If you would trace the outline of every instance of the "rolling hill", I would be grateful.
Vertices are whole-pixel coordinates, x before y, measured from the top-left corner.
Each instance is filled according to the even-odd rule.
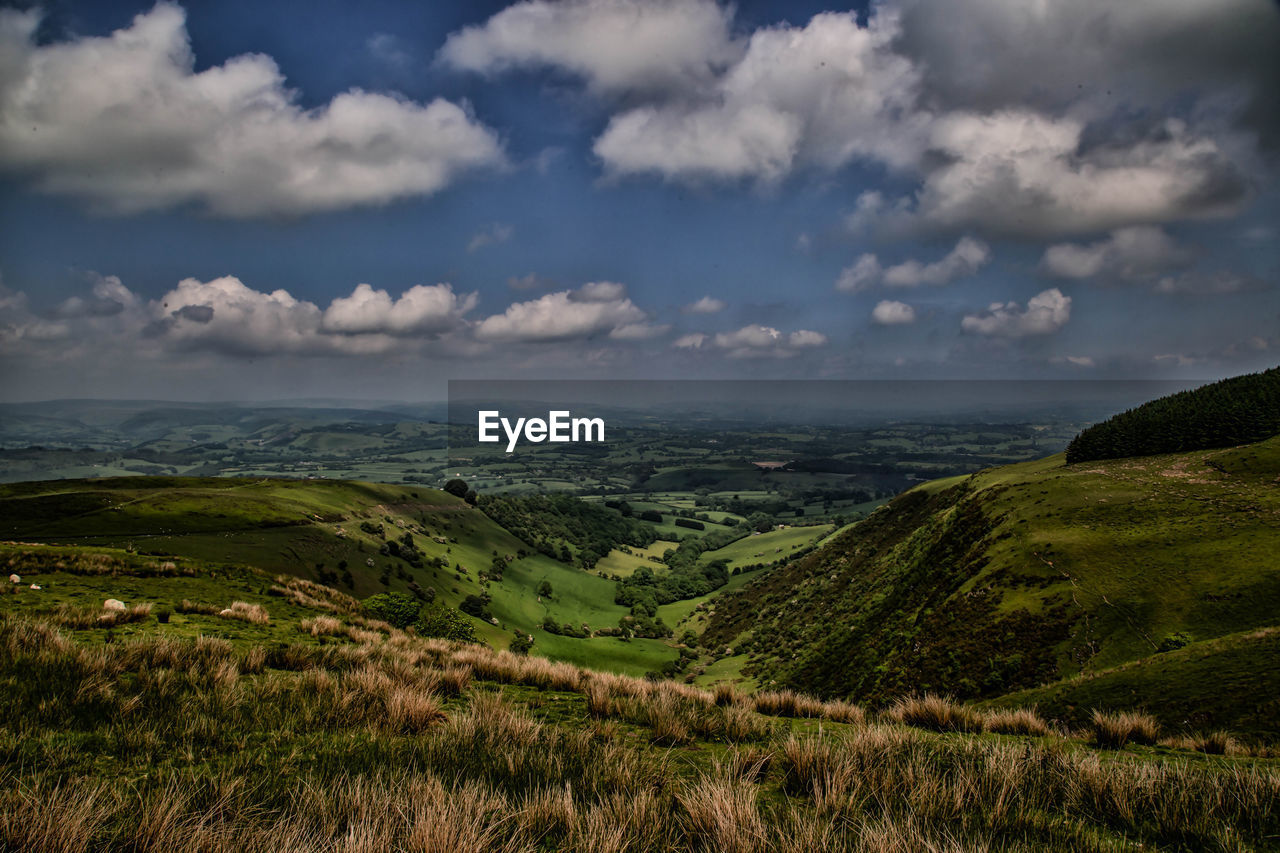
[[[720,658],[734,658],[759,685],[781,685],[874,703],[904,693],[930,690],[990,701],[1011,694],[1069,718],[1077,705],[1143,706],[1176,722],[1274,732],[1280,719],[1280,689],[1273,663],[1280,605],[1280,442],[1280,437],[1237,448],[1066,465],[1062,455],[925,484],[902,495],[819,550],[718,599],[702,635],[702,645]]]
[[[541,630],[544,619],[597,629],[616,627],[629,610],[614,603],[614,582],[539,554],[479,511],[446,492],[423,487],[312,480],[129,477],[110,479],[21,483],[0,486],[0,539],[77,546],[159,557],[176,556],[194,560],[205,570],[246,566],[320,582],[361,599],[380,592],[433,591],[441,602],[457,608],[468,596],[488,597],[484,610],[492,619],[468,617],[480,639],[503,649],[517,630],[535,636],[535,654],[636,675],[658,670],[678,656],[676,650],[660,640],[560,636]],[[543,581],[552,585],[551,597],[538,594]],[[417,556],[401,547],[408,536]]]

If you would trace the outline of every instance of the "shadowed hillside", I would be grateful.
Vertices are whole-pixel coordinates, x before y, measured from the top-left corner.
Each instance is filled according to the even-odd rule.
[[[928,484],[899,497],[818,551],[718,600],[701,641],[706,648],[744,658],[743,671],[756,680],[874,703],[903,692],[935,690],[972,698],[994,697],[1084,674],[1054,692],[1055,708],[1069,709],[1074,691],[1089,688],[1110,705],[1143,705],[1204,724],[1241,725],[1256,731],[1274,730],[1280,714],[1271,658],[1272,635],[1248,633],[1275,625],[1280,608],[1280,438],[1238,448],[1064,466],[1062,455]],[[1233,676],[1216,682],[1203,669],[1212,642],[1214,667]]]

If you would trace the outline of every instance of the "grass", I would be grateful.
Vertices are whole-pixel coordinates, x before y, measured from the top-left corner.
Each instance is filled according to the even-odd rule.
[[[834,529],[832,525],[816,525],[812,526],[789,527],[748,536],[714,551],[704,552],[702,561],[726,560],[730,569],[760,564],[768,564],[792,558],[794,551],[820,540]]]
[[[1094,751],[1086,742],[1052,733],[1038,736],[933,732],[793,693],[752,700],[727,685],[712,692],[412,636],[385,626],[368,628],[320,609],[288,626],[274,616],[272,643],[183,635],[151,621],[144,632],[105,643],[97,630],[68,631],[0,609],[0,848],[31,850],[159,849],[246,850],[311,849],[589,850],[858,851],[945,849],[1038,850],[1273,849],[1280,826],[1280,773],[1270,760],[1177,752]],[[249,632],[264,627],[233,621],[233,630]]]
[[[532,552],[529,547],[481,513],[448,494],[423,487],[323,481],[168,478],[135,478],[111,480],[0,485],[0,535],[63,544],[61,553],[102,553],[119,562],[128,549],[167,555],[139,559],[225,568],[248,565],[317,582],[322,569],[335,573],[344,562],[354,582],[344,590],[358,598],[385,591],[409,592],[411,583],[435,590],[440,601],[455,607],[468,595],[489,595],[488,611],[498,623],[472,619],[477,636],[497,647],[505,647],[515,630],[534,635],[538,655],[639,675],[661,670],[678,652],[663,641],[638,639],[625,642],[608,636],[579,639],[546,633],[541,627],[545,618],[596,629],[616,626],[629,609],[614,604],[614,582]],[[363,531],[361,523],[381,525],[387,538],[411,535],[425,559],[421,569],[379,552],[385,538]],[[158,599],[152,580],[125,580],[120,595]],[[204,585],[195,581],[186,597],[227,610],[231,603],[219,594],[200,592]],[[500,581],[484,579],[496,554],[513,556]],[[536,591],[544,580],[553,585],[552,597],[540,597]],[[444,569],[430,565],[434,557],[448,562]]]
[[[746,655],[740,670],[760,683],[804,688],[828,696],[857,695],[878,702],[908,693],[928,691],[1026,706],[1085,725],[1081,709],[1147,706],[1170,731],[1274,732],[1280,719],[1280,705],[1251,699],[1280,689],[1270,658],[1277,654],[1276,613],[1280,611],[1280,529],[1274,522],[1280,506],[1274,471],[1280,468],[1279,437],[1247,447],[1065,466],[1060,455],[918,487],[827,542],[823,548],[717,598],[714,613],[700,625],[702,647],[712,654]]]

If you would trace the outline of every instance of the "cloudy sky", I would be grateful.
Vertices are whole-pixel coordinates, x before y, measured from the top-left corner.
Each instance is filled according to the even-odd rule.
[[[1214,378],[1280,363],[1280,5],[1272,0],[892,0],[853,7],[755,0],[526,0],[517,3],[247,2],[130,3],[56,1],[0,7],[0,399],[81,396],[226,399],[439,397],[448,378],[622,377],[987,378]]]

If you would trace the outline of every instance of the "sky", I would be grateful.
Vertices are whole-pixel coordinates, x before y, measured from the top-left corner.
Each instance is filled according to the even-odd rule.
[[[1280,50],[1280,5],[1273,0],[891,0],[854,6],[755,0],[524,0],[520,2],[81,2],[0,5],[0,401],[98,397],[195,400],[440,399],[449,379],[591,378],[956,379],[1214,379],[1280,364]]]

